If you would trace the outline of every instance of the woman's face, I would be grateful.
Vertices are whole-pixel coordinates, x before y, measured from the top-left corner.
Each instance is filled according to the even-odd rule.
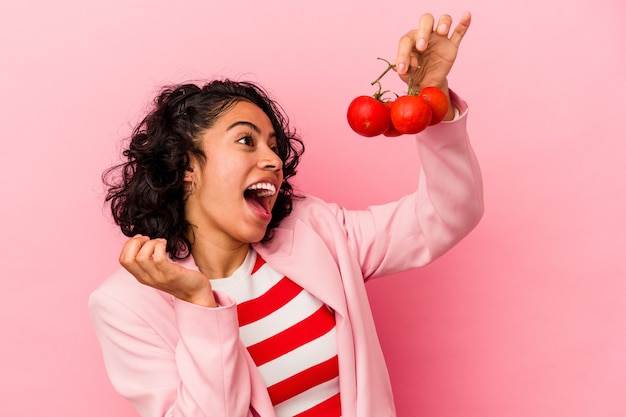
[[[194,187],[186,203],[186,218],[194,227],[195,238],[210,239],[213,244],[230,248],[260,241],[264,237],[283,178],[282,162],[276,152],[276,136],[272,125],[267,115],[257,106],[245,100],[237,103],[219,118],[215,124],[202,135],[201,139],[207,162],[202,166],[195,160],[191,160],[194,171],[189,174],[194,181]]]

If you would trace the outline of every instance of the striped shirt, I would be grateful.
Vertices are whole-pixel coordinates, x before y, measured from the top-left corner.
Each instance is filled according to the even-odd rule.
[[[240,337],[257,366],[264,381],[278,417],[340,417],[339,375],[334,314],[325,304],[288,278],[276,271],[251,249],[241,267],[230,277],[210,281],[213,289],[226,293],[236,300],[240,329]]]

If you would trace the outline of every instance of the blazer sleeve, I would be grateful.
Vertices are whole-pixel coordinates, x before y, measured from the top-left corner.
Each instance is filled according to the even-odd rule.
[[[226,307],[214,309],[205,308],[173,298],[164,309],[163,295],[130,299],[127,294],[121,295],[101,288],[93,292],[89,300],[89,308],[102,351],[107,372],[114,387],[121,395],[128,399],[142,417],[173,416],[249,416],[251,384],[245,349],[239,340],[239,329],[234,302],[225,296],[218,296],[218,302]]]
[[[418,190],[393,203],[370,207],[366,210],[351,211],[336,207],[336,214],[344,228],[348,242],[358,259],[365,279],[391,274],[426,265],[450,249],[464,237],[476,226],[483,214],[483,193],[481,172],[474,152],[470,144],[466,128],[468,109],[466,103],[451,91],[453,101],[461,113],[455,120],[428,127],[416,137],[420,166]]]

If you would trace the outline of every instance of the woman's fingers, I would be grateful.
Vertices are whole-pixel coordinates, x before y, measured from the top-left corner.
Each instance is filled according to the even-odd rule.
[[[166,243],[165,239],[151,239],[147,236],[137,235],[128,240],[123,246],[119,260],[121,265],[126,269],[139,281],[143,283],[152,283],[159,279],[163,276],[162,269],[167,266]]]
[[[136,235],[125,242],[120,253],[119,260],[120,264],[132,274],[136,277],[144,277],[145,273],[137,263],[136,260],[137,255],[140,251],[145,243],[150,240],[149,237],[138,235]]]
[[[401,37],[398,46],[398,51],[395,63],[396,63],[395,69],[399,75],[407,74],[409,67],[416,65],[416,52],[425,50],[427,48],[429,36],[432,31],[434,22],[434,17],[430,14],[425,14],[420,17],[418,28],[410,31]]]
[[[153,239],[140,235],[136,235],[124,244],[120,256],[120,262],[140,283],[168,293],[180,299],[208,307],[215,307],[216,303],[211,288],[209,280],[199,272],[183,268],[170,260],[167,251],[167,241],[161,238]]]
[[[136,258],[136,262],[141,269],[147,276],[151,282],[161,282],[167,274],[165,272],[169,261],[166,254],[166,239],[153,239],[145,242],[137,254]]]
[[[432,14],[426,13],[420,17],[418,26],[417,31],[417,35],[415,41],[415,47],[418,52],[422,52],[427,49],[428,43],[430,36],[433,31],[434,24],[435,20]]]
[[[401,75],[406,74],[410,67],[416,68],[417,60],[417,55],[426,51],[434,33],[447,38],[452,26],[452,19],[450,15],[444,14],[440,16],[435,27],[435,17],[431,13],[427,13],[420,16],[418,27],[408,32],[400,38],[398,46],[398,52],[396,60],[396,71]],[[462,38],[466,31],[469,24],[469,16],[466,20],[462,20],[470,13],[466,13],[462,19],[460,24],[454,31],[453,36]],[[461,24],[467,21],[466,25]]]
[[[471,23],[471,13],[468,11],[463,14],[452,35],[449,40],[458,48],[463,38],[467,32]]]
[[[429,13],[420,16],[418,27],[408,32],[402,36],[399,42],[395,69],[402,80],[407,83],[412,83],[412,87],[436,86],[447,90],[447,77],[455,60],[462,40],[469,28],[471,21],[471,12],[465,12],[461,17],[458,24],[454,27],[452,17],[448,14],[442,14],[436,19]]]
[[[435,30],[437,34],[443,36],[447,37],[449,33],[450,29],[452,25],[452,20],[451,16],[447,14],[444,14],[440,16],[440,17]]]
[[[398,51],[397,56],[395,62],[395,69],[398,74],[402,75],[406,73],[409,67],[411,60],[411,55],[415,45],[415,39],[414,35],[415,31],[411,31],[401,37],[398,46]]]

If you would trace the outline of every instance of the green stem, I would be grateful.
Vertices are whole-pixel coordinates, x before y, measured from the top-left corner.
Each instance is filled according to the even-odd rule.
[[[408,88],[407,95],[416,95],[416,93],[414,89],[413,88],[413,80],[414,72],[413,72],[411,67],[409,65],[409,73]],[[418,86],[418,90],[419,92],[419,88]]]
[[[382,74],[375,80],[371,82],[371,85],[377,84],[378,83],[380,88],[380,81],[391,69],[395,67],[395,65],[390,63],[390,62],[383,58],[380,58],[379,56],[378,60],[382,60],[386,62],[388,65],[388,66]]]
[[[419,70],[420,79],[423,73],[424,68],[423,59],[420,53],[417,57],[418,63],[417,67],[414,72],[409,65],[409,71],[410,75],[409,76],[408,87],[407,95],[418,95],[421,89],[419,84],[416,85],[416,89],[413,88],[413,80],[415,75]]]

